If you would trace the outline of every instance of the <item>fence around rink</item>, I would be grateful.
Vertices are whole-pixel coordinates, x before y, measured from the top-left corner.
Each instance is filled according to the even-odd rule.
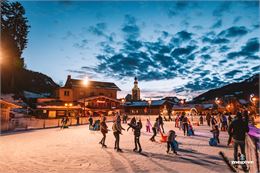
[[[252,164],[248,164],[249,168],[249,172],[255,173],[260,172],[259,159],[260,154],[259,147],[260,143],[259,145],[259,139],[256,138],[247,134],[246,137],[246,160],[249,161],[253,161],[253,163]]]
[[[21,131],[28,130],[42,129],[49,128],[56,128],[61,126],[61,118],[51,119],[49,119],[27,118],[23,117],[24,118],[13,118],[9,121],[2,121],[0,124],[1,128],[1,132]],[[79,124],[77,123],[77,119],[74,117],[69,117],[68,125],[71,126],[80,125],[84,125],[89,123],[88,120],[89,117],[80,117],[79,120]],[[158,115],[128,115],[128,120],[135,116],[137,119],[141,119],[144,122],[148,119],[155,121],[156,117],[158,117]],[[192,123],[197,122],[199,121],[199,117],[194,116],[196,117],[193,118],[189,117],[192,121],[191,120]],[[106,116],[108,122],[113,120],[113,116]],[[94,121],[100,118],[98,117],[93,117]],[[177,118],[174,116],[172,116],[172,120],[173,119]],[[168,118],[168,116],[165,117]]]
[[[47,119],[27,118],[13,118],[8,122],[4,122],[2,121],[0,125],[2,126],[1,129],[5,129],[1,131],[3,132],[18,131],[30,130],[41,129],[50,128],[54,128],[61,127],[62,123],[61,124],[62,119],[61,118],[55,119]],[[88,118],[89,117],[80,117],[78,123],[77,120],[75,117],[69,117],[68,125],[70,126],[81,125],[85,125],[89,123]],[[112,121],[113,119],[113,117],[111,116],[107,116],[107,121]],[[93,117],[93,121],[94,121],[101,118],[98,117]]]

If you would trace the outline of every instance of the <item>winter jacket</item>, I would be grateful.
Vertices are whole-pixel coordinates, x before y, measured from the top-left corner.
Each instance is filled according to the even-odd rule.
[[[175,136],[175,131],[171,130],[170,130],[167,137],[167,142],[173,142],[175,140],[176,134]]]
[[[116,123],[115,121],[112,127],[113,132],[117,132],[121,133],[122,129],[123,129],[121,125],[121,123],[116,121]]]
[[[100,124],[100,130],[102,134],[103,132],[103,134],[108,132],[108,127],[105,122],[106,121],[102,121]]]
[[[140,137],[141,133],[142,123],[137,123],[136,125],[132,124],[130,124],[128,125],[134,129],[134,136],[139,137]]]
[[[249,133],[249,128],[245,120],[244,122],[242,118],[237,118],[233,120],[230,125],[228,131],[231,136],[232,134],[232,137],[236,140],[243,141],[245,140],[245,136],[248,131]]]

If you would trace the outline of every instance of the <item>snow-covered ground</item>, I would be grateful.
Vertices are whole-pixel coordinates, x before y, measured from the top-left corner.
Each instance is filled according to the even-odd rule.
[[[100,132],[89,131],[87,125],[70,127],[69,129],[51,129],[39,130],[16,134],[6,135],[0,137],[0,173],[46,173],[50,172],[65,173],[108,172],[169,172],[173,173],[182,172],[202,173],[211,172],[230,172],[230,171],[217,153],[222,150],[230,159],[233,154],[232,148],[226,146],[228,137],[227,132],[221,132],[220,137],[220,146],[216,147],[212,147],[208,145],[209,138],[212,136],[207,126],[195,126],[195,132],[197,136],[188,137],[183,135],[182,131],[175,128],[173,122],[166,122],[165,127],[166,131],[173,129],[177,132],[177,140],[179,144],[180,151],[178,151],[178,155],[172,154],[166,154],[166,143],[154,142],[148,141],[152,134],[145,132],[145,127],[143,127],[141,137],[142,152],[148,156],[141,155],[133,152],[134,142],[132,130],[127,131],[123,131],[123,135],[121,135],[120,143],[123,153],[114,152],[114,137],[111,131],[109,131],[106,142],[108,148],[104,149],[98,144],[102,136]],[[159,135],[156,138],[157,141],[161,140]],[[112,124],[108,122],[110,130]],[[127,127],[127,125],[122,126]]]

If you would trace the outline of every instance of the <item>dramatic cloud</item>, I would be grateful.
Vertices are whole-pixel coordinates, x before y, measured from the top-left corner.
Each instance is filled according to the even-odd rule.
[[[245,26],[234,26],[232,27],[231,27],[226,30],[221,31],[219,34],[219,36],[230,37],[238,37],[246,35],[249,31]]]
[[[230,59],[236,58],[237,57],[241,57],[241,56],[246,58],[253,59],[257,59],[255,60],[259,59],[259,57],[254,55],[255,53],[259,52],[259,42],[258,38],[252,38],[250,39],[249,39],[245,45],[241,47],[241,50],[237,52],[232,52],[228,53],[227,57]]]

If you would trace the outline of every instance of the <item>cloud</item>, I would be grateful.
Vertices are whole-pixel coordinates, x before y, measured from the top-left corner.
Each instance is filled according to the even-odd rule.
[[[226,78],[230,78],[228,79],[233,78],[234,78],[234,76],[238,74],[242,74],[244,73],[240,70],[233,70],[224,74]]]
[[[250,31],[244,26],[234,26],[232,27],[231,27],[227,29],[222,31],[218,34],[219,36],[230,37],[240,37],[245,35]]]
[[[203,43],[207,42],[213,44],[225,44],[230,42],[231,41],[226,38],[217,37],[211,38],[210,38],[206,36],[203,36],[202,38],[202,42],[205,42]]]
[[[225,45],[223,47],[222,45],[219,49],[219,52],[223,53],[228,51],[229,49],[230,51],[230,47],[229,47]]]
[[[227,54],[227,56],[229,59],[233,59],[234,58],[243,56],[244,57],[250,59],[257,59],[260,57],[253,55],[258,52],[259,52],[259,39],[257,38],[252,38],[248,40],[245,45],[241,47],[240,51],[235,52],[231,52]]]
[[[211,27],[212,29],[219,28],[222,26],[222,20],[220,19],[214,23]]]
[[[136,18],[130,15],[125,15],[125,22],[122,28],[123,33],[124,32],[126,39],[135,40],[140,36],[140,30],[136,23]]]

